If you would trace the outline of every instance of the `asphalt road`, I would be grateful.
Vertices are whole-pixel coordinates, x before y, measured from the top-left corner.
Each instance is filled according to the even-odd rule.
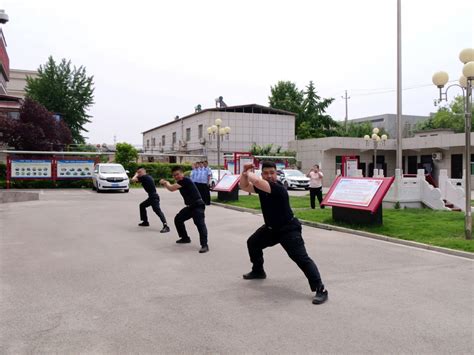
[[[262,222],[262,217],[213,206],[206,208],[210,253],[200,254],[197,232],[191,221],[187,224],[192,240],[191,244],[177,246],[175,227],[169,234],[158,234],[161,225],[157,217],[151,215],[149,228],[138,228],[138,203],[146,197],[143,190],[131,190],[129,194],[115,193],[100,194],[83,190],[43,191],[39,201],[0,204],[0,354],[56,353],[60,354],[191,353],[225,354],[252,353],[290,354],[301,353],[389,353],[462,354],[473,353],[473,323],[474,277],[472,260],[331,231],[302,227],[309,254],[317,263],[329,292],[329,302],[318,306],[311,303],[312,294],[302,273],[278,245],[265,251],[266,280],[252,281],[242,280],[241,275],[250,270],[245,240]],[[159,190],[165,214],[172,225],[174,215],[183,206],[180,195]]]

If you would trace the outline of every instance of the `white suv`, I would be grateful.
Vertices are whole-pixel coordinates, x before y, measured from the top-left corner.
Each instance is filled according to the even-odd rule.
[[[92,175],[93,190],[100,192],[106,190],[122,190],[125,192],[129,192],[129,178],[127,174],[128,173],[121,164],[104,163],[95,165],[94,171]]]

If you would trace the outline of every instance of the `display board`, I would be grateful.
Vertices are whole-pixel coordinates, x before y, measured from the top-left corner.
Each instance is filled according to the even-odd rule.
[[[240,175],[224,175],[217,183],[213,190],[216,191],[221,191],[228,192],[232,191],[239,182],[240,180]]]
[[[33,179],[51,179],[52,175],[52,160],[11,160],[11,178],[13,179],[17,178],[26,179],[30,178]]]
[[[92,173],[94,169],[94,160],[57,160],[57,179],[67,179],[71,178],[75,179],[92,177]]]
[[[334,182],[324,199],[322,205],[341,207],[365,210],[375,212],[381,204],[384,197],[385,196],[394,180],[394,177],[386,178],[363,178],[351,177],[353,178],[339,176]]]
[[[346,169],[345,174],[345,176],[349,177],[353,177],[357,176],[358,170],[358,161],[359,160],[350,158],[346,160],[345,169]]]

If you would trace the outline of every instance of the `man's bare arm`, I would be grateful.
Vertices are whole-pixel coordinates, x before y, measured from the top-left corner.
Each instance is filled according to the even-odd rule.
[[[264,191],[268,193],[271,193],[271,188],[269,182],[259,177],[252,172],[248,172],[247,174],[247,178],[252,187],[256,187],[260,190]]]

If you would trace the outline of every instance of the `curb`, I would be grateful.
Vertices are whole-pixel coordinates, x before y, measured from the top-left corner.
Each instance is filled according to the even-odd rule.
[[[474,260],[474,253],[445,248],[421,243],[407,240],[399,239],[383,235],[337,226],[316,222],[312,222],[304,220],[300,220],[301,224],[311,227],[329,230],[352,234],[359,236],[383,241],[418,248],[433,251],[469,259]],[[221,207],[242,212],[246,212],[254,214],[261,214],[261,211],[242,207],[233,206],[213,201],[212,204]]]

